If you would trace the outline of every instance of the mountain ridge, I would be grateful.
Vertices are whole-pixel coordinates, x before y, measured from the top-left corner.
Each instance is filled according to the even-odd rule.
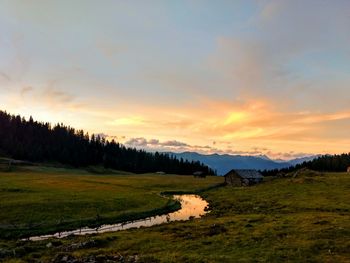
[[[304,162],[312,160],[318,157],[320,155],[316,155],[298,158],[293,159],[288,161],[280,160],[274,160],[265,155],[253,156],[237,155],[223,154],[219,154],[215,153],[206,155],[207,154],[199,154],[201,153],[187,151],[181,153],[167,152],[167,154],[171,155],[179,159],[182,158],[189,161],[199,161],[217,171],[217,175],[223,175],[232,169],[246,169],[267,170],[287,168]]]

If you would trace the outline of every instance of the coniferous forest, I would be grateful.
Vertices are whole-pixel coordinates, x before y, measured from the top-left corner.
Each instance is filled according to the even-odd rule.
[[[327,155],[321,156],[310,161],[304,162],[295,166],[292,166],[288,168],[269,170],[264,171],[261,173],[265,176],[270,176],[275,175],[279,173],[288,173],[296,171],[305,168],[310,169],[315,171],[326,172],[343,172],[347,171],[348,167],[350,167],[350,153],[346,154],[332,155]]]
[[[152,153],[132,148],[128,148],[113,140],[109,141],[99,136],[92,135],[90,136],[82,130],[75,130],[74,128],[60,124],[53,126],[49,123],[45,123],[34,121],[32,117],[28,120],[19,116],[12,115],[0,110],[0,151],[4,154],[12,158],[34,162],[56,162],[75,167],[83,167],[97,165],[102,165],[107,168],[137,173],[155,172],[160,171],[168,173],[183,174],[191,174],[197,171],[201,171],[205,174],[214,174],[214,171],[200,162],[189,161],[181,159],[179,160],[172,156],[162,153]]]

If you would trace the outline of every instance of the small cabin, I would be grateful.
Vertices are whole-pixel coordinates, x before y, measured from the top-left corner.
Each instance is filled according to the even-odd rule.
[[[224,176],[225,178],[225,183],[229,185],[236,186],[246,186],[253,185],[258,183],[262,183],[263,177],[258,171],[249,169],[234,169],[230,171]]]
[[[350,165],[347,169],[347,173],[350,173]]]

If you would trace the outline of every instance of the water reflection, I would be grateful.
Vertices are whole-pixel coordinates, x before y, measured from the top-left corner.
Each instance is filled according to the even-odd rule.
[[[172,213],[147,218],[130,222],[125,222],[117,224],[110,224],[102,225],[97,228],[90,228],[86,227],[75,230],[57,233],[52,235],[47,235],[30,237],[29,240],[34,241],[44,240],[50,238],[63,238],[72,235],[81,235],[111,232],[129,229],[131,228],[148,227],[161,224],[166,223],[173,221],[183,221],[188,220],[192,218],[199,218],[207,213],[206,209],[208,205],[206,201],[199,196],[195,195],[174,195],[173,198],[177,200],[181,203],[181,209]]]

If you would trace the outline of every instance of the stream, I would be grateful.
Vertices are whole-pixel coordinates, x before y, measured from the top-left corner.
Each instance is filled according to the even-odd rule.
[[[203,216],[209,212],[205,209],[208,207],[208,202],[201,198],[200,196],[191,194],[186,194],[182,195],[174,195],[173,198],[181,203],[181,208],[174,212],[162,215],[155,216],[133,221],[131,221],[115,224],[107,224],[94,228],[85,227],[74,230],[61,232],[49,235],[33,236],[25,240],[38,241],[43,240],[51,238],[64,238],[73,235],[78,235],[95,234],[125,230],[133,228],[148,227],[174,221],[184,221],[188,220],[192,218],[199,218]]]

